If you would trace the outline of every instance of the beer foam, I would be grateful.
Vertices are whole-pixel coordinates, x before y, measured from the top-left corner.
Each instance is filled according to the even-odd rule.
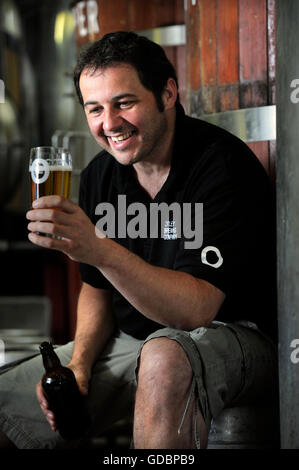
[[[71,173],[72,169],[72,166],[68,165],[52,165],[54,166],[49,166],[49,170],[52,171],[70,171]],[[29,170],[31,173],[32,169],[32,165],[30,165]]]
[[[52,165],[54,166],[49,166],[49,170],[52,171],[72,171],[72,167],[69,165]]]

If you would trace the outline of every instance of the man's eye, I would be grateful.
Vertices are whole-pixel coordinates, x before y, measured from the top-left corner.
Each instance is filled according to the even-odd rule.
[[[135,102],[132,101],[122,101],[124,102],[120,102],[119,105],[121,108],[126,108],[130,106]]]
[[[89,114],[97,114],[101,112],[101,108],[97,107],[93,108],[89,110]]]

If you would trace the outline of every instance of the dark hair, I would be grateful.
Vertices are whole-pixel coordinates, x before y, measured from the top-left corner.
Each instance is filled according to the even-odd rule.
[[[162,47],[143,36],[140,36],[133,32],[120,31],[106,34],[99,40],[93,43],[79,55],[74,72],[74,82],[80,104],[83,105],[83,100],[79,85],[80,76],[84,68],[92,72],[122,63],[127,63],[135,68],[141,82],[145,88],[153,92],[160,112],[164,109],[162,98],[163,91],[169,78],[173,78],[178,86],[178,82],[175,70],[173,66],[168,59]],[[179,94],[176,102],[179,103]]]

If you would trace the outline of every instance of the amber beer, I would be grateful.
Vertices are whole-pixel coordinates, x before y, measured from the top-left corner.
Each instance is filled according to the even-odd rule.
[[[60,195],[66,198],[70,197],[71,182],[72,166],[72,162],[70,152],[66,149],[51,147],[37,147],[32,149],[31,149],[29,170],[31,177],[31,203],[36,199],[43,196],[56,195]]]
[[[38,198],[43,196],[54,195],[61,195],[66,198],[70,198],[71,181],[72,167],[60,166],[50,166],[49,171],[49,175],[45,182],[39,183],[35,183],[31,178],[31,202]]]

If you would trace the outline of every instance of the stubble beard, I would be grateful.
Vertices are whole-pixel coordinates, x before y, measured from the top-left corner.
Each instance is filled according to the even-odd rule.
[[[149,131],[145,131],[142,137],[141,142],[140,148],[138,150],[136,155],[127,163],[120,163],[126,166],[131,166],[137,163],[144,161],[151,161],[162,150],[163,146],[163,136],[165,136],[168,128],[168,123],[166,117],[162,111],[162,115],[157,124],[155,124],[154,128]],[[108,144],[106,149],[118,162],[119,155],[121,155],[121,150],[114,153],[113,149]]]

